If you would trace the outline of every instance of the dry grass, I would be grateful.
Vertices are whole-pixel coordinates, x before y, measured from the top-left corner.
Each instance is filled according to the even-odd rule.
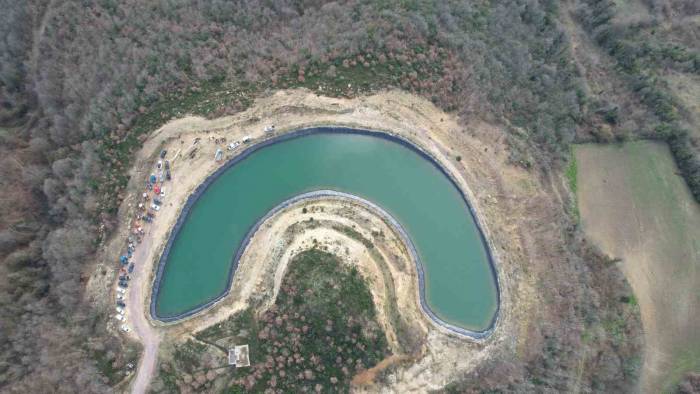
[[[618,10],[615,17],[615,22],[622,24],[628,24],[637,23],[650,20],[652,16],[647,5],[646,5],[640,0],[614,0]]]
[[[675,385],[685,372],[700,369],[700,293],[700,206],[694,200],[683,180],[676,175],[677,170],[665,144],[646,142],[633,142],[621,146],[605,145],[584,145],[575,149],[578,166],[578,197],[582,222],[586,235],[611,257],[622,259],[621,266],[633,288],[641,310],[646,345],[643,374],[641,384],[644,392],[668,391]]]
[[[696,127],[700,124],[700,76],[691,74],[675,72],[669,72],[666,76],[670,88],[672,92],[680,102],[688,113],[688,119],[693,123],[694,127],[690,127],[695,138],[700,142],[700,128]]]

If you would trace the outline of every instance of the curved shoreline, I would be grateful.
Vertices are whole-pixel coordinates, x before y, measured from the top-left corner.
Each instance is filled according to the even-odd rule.
[[[202,182],[188,197],[169,236],[159,260],[151,292],[150,312],[152,319],[166,323],[172,323],[197,314],[210,307],[228,295],[231,289],[240,258],[246,250],[250,240],[261,224],[281,210],[299,201],[326,196],[349,198],[376,212],[399,233],[414,260],[419,278],[419,296],[421,308],[433,323],[449,332],[477,340],[487,338],[494,330],[499,320],[501,303],[501,289],[491,249],[491,244],[485,235],[480,221],[471,203],[455,178],[434,156],[406,138],[386,131],[337,126],[315,126],[299,129],[266,139],[249,147],[219,167]],[[316,133],[340,133],[368,135],[389,140],[400,144],[412,150],[431,163],[445,176],[459,192],[468,209],[486,252],[489,268],[496,287],[496,310],[487,328],[482,331],[473,331],[453,325],[439,318],[429,307],[426,300],[422,263],[408,235],[398,221],[377,205],[354,195],[330,190],[323,190],[300,194],[284,201],[273,208],[252,226],[240,244],[229,268],[227,285],[223,292],[212,299],[190,310],[174,316],[158,317],[156,310],[156,303],[169,252],[182,226],[189,216],[191,208],[214,181],[227,170],[258,150],[273,144]]]

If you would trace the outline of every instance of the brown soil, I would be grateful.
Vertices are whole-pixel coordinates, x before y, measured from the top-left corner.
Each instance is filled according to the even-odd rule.
[[[391,355],[383,360],[379,363],[373,367],[362,372],[357,375],[352,379],[351,384],[355,386],[369,386],[373,385],[378,374],[389,367],[395,364],[405,361],[411,360],[411,356],[401,355]]]

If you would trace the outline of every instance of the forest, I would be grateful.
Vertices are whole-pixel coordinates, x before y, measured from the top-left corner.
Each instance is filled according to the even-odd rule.
[[[128,0],[60,1],[46,0],[0,1],[0,193],[0,391],[29,392],[107,392],[120,378],[113,372],[124,365],[123,355],[133,347],[104,329],[108,311],[85,299],[85,276],[95,268],[95,251],[111,236],[116,224],[116,210],[124,196],[131,158],[147,133],[171,118],[191,113],[214,117],[243,110],[257,97],[278,89],[301,87],[337,96],[351,97],[388,88],[404,89],[427,98],[466,123],[478,118],[507,128],[511,162],[534,172],[562,171],[569,159],[569,144],[576,141],[652,138],[668,141],[683,177],[700,200],[700,147],[685,108],[672,96],[659,71],[669,69],[694,74],[700,72],[697,38],[687,31],[670,32],[671,37],[652,36],[652,31],[673,13],[698,15],[700,6],[692,0],[643,0],[657,22],[618,24],[613,0],[475,0],[471,1],[361,0],[342,2],[313,0],[241,1]],[[614,65],[610,74],[630,91],[628,104],[618,103],[616,95],[593,91],[571,52],[571,32],[561,19],[569,13]],[[528,365],[485,366],[481,376],[499,376],[503,368],[517,370],[527,384],[550,389],[565,387],[566,354],[580,347],[551,328],[542,361]],[[587,344],[618,352],[613,361],[586,366],[589,379],[605,367],[608,378],[596,388],[623,389],[635,379],[635,345],[619,342],[631,321],[621,321],[615,334]],[[587,304],[567,317],[602,324],[628,305]],[[594,292],[600,290],[594,279],[602,276],[615,283],[619,280],[597,256],[588,260],[581,275]],[[574,242],[572,248],[578,255],[590,253]],[[597,308],[604,319],[591,316]]]

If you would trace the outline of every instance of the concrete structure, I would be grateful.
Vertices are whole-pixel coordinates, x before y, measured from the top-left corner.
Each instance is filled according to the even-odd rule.
[[[233,348],[229,348],[228,353],[228,364],[237,367],[246,367],[250,366],[249,351],[249,347],[246,343],[245,345],[236,346]]]

